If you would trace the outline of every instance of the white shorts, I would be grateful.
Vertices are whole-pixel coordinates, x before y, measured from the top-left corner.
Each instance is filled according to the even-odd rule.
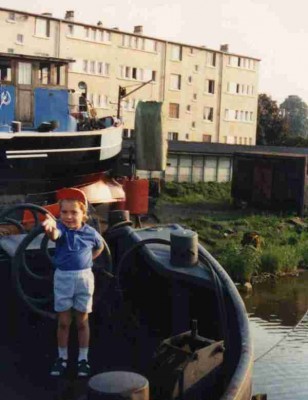
[[[64,271],[56,269],[54,276],[54,307],[56,312],[60,312],[67,311],[72,308],[81,312],[90,313],[92,310],[94,287],[94,276],[91,268],[75,271]]]

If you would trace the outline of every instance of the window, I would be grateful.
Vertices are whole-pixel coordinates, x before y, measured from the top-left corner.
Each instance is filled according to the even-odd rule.
[[[96,101],[94,105],[97,107],[102,108],[107,108],[108,106],[109,101],[107,95],[97,94],[96,98],[95,96]]]
[[[153,70],[152,73],[152,81],[154,81],[155,83],[156,79],[156,71]]]
[[[4,60],[0,60],[0,81],[11,81],[11,65],[10,61]]]
[[[171,50],[171,59],[177,61],[183,60],[182,59],[182,47],[178,45],[172,45]]]
[[[68,24],[67,27],[67,34],[71,36],[75,35],[74,34],[74,25],[70,24]]]
[[[84,28],[84,36],[87,40],[89,37],[89,28],[85,27]]]
[[[104,31],[100,31],[100,33],[99,38],[101,42],[110,42],[111,40],[111,35],[109,31],[108,31],[102,30]]]
[[[194,65],[194,72],[198,72],[199,70],[199,65]]]
[[[91,40],[96,41],[96,29],[91,29]]]
[[[22,34],[17,34],[16,41],[16,43],[21,44],[25,43],[24,42],[24,35]]]
[[[170,77],[170,89],[176,90],[180,90],[181,88],[181,75],[173,74],[171,74]]]
[[[125,66],[120,66],[119,69],[119,73],[120,77],[126,79],[130,79],[142,81],[148,81],[152,79],[154,77],[156,80],[156,71],[153,71],[149,69],[145,69],[133,67]],[[109,70],[108,68],[108,72],[109,74]]]
[[[83,67],[82,68],[83,72],[87,73],[88,71],[88,60],[83,60]]]
[[[193,48],[189,48],[189,53],[190,55],[194,55],[195,53],[195,49]]]
[[[191,105],[187,105],[186,107],[186,111],[189,112],[191,112]]]
[[[149,39],[145,39],[145,41],[144,50],[152,52],[155,52],[156,50],[156,41]],[[140,38],[136,37],[137,43],[136,48],[138,48],[138,39]]]
[[[202,139],[203,143],[204,142],[210,143],[211,141],[211,135],[207,134],[203,134]]]
[[[9,12],[8,15],[8,21],[15,22],[16,20],[16,14],[13,12]]]
[[[192,76],[188,76],[187,80],[190,85],[192,82]]]
[[[193,100],[197,100],[197,94],[195,92],[193,95]]]
[[[32,81],[32,67],[30,63],[19,62],[18,65],[18,84],[25,84],[30,85]]]
[[[213,80],[208,80],[208,78],[205,82],[205,92],[210,94],[214,94],[215,90],[215,81]]]
[[[252,145],[252,138],[249,138],[249,145]]]
[[[168,132],[168,140],[178,140],[178,132]]]
[[[196,122],[194,121],[193,120],[191,125],[193,129],[194,128],[196,127]]]
[[[169,103],[169,117],[172,118],[179,118],[179,109],[180,105],[176,103]]]
[[[207,50],[206,55],[206,65],[209,66],[216,66],[216,53],[212,52],[208,52]]]
[[[50,20],[40,18],[36,18],[35,29],[35,34],[36,36],[45,37],[50,37]]]
[[[203,115],[203,119],[207,121],[213,121],[213,107],[204,107]]]
[[[90,61],[90,72],[91,74],[95,74],[95,66],[96,62],[94,61]]]
[[[124,128],[123,131],[123,138],[129,138],[129,130],[126,128]]]
[[[42,63],[40,63],[39,66],[39,82],[44,85],[47,85],[51,83],[51,73],[50,64]]]
[[[189,133],[186,133],[185,135],[185,139],[188,140],[189,140]]]
[[[65,78],[66,80],[66,69],[64,65],[59,66],[58,64],[56,67],[56,84],[59,85],[64,86],[66,83]]]
[[[229,56],[228,59],[228,65],[231,66],[235,67],[238,66],[238,57],[234,56]]]
[[[102,62],[98,62],[97,67],[97,72],[99,75],[108,76],[109,74],[110,64],[108,63]]]

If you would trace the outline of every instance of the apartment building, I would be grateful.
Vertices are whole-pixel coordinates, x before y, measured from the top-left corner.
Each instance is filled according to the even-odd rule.
[[[121,112],[125,125],[124,136],[131,137],[134,132],[135,109],[139,100],[163,101],[164,119],[164,132],[169,140],[192,141],[233,144],[254,145],[256,140],[256,130],[259,64],[259,59],[231,53],[227,45],[222,45],[219,50],[168,41],[144,35],[142,26],[135,26],[134,32],[123,32],[118,27],[107,28],[99,20],[96,26],[75,21],[73,11],[67,11],[63,19],[55,18],[49,13],[38,15],[21,11],[0,8],[0,36],[6,40],[0,40],[0,52],[65,58],[75,60],[70,64],[68,83],[70,89],[76,92],[71,95],[71,109],[78,108],[78,98],[85,89],[88,98],[96,108],[99,116],[116,115],[117,111],[119,87],[125,87],[127,92],[144,86],[121,101]],[[50,72],[46,66],[41,66],[42,81],[49,82]]]

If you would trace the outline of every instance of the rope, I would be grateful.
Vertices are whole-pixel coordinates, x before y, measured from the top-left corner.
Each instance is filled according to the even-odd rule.
[[[300,320],[292,329],[275,344],[264,353],[255,359],[254,362],[257,362],[269,353],[275,348],[292,334],[299,326],[305,319],[307,316],[308,318],[308,310],[307,310],[303,317]]]

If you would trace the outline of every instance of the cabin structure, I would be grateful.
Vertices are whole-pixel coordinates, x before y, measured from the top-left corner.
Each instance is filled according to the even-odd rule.
[[[0,123],[2,131],[9,129],[13,121],[19,121],[24,129],[35,129],[44,122],[52,120],[57,121],[57,126],[62,130],[67,130],[67,126],[69,122],[68,95],[68,65],[71,60],[48,57],[14,54],[0,53]]]

